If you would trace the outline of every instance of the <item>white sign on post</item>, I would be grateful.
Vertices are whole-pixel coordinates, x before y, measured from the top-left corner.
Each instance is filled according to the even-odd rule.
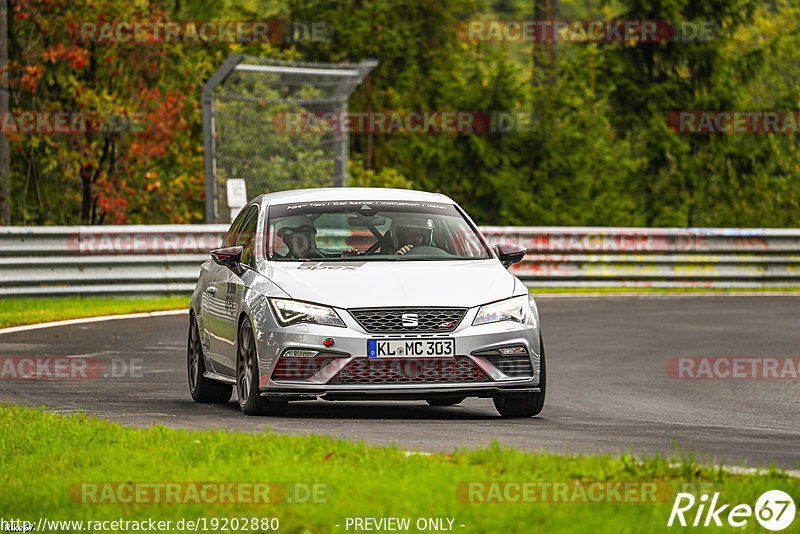
[[[231,210],[231,220],[232,222],[247,203],[246,185],[244,179],[228,179],[226,183],[227,187],[227,200],[228,206]]]

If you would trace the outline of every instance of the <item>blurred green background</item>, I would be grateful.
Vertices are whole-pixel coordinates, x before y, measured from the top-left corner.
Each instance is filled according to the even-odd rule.
[[[204,222],[204,196],[201,86],[231,52],[302,61],[353,62],[375,57],[381,63],[350,98],[350,110],[487,110],[529,114],[530,130],[490,134],[351,134],[351,184],[410,187],[446,193],[460,203],[481,224],[530,225],[793,227],[800,203],[800,153],[797,134],[677,134],[667,126],[667,116],[676,110],[799,110],[800,12],[797,2],[778,0],[622,0],[479,0],[313,0],[8,0],[9,111],[89,111],[105,114],[142,112],[146,129],[139,133],[62,135],[7,134],[10,145],[10,223],[16,225]],[[713,39],[669,42],[549,43],[470,42],[458,36],[458,23],[478,19],[501,20],[649,20],[711,22]],[[163,21],[272,21],[325,23],[330,38],[316,41],[237,44],[86,42],[77,38],[80,22]]]

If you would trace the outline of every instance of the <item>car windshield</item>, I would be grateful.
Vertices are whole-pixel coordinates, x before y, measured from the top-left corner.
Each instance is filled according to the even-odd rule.
[[[452,204],[406,201],[319,201],[269,206],[267,244],[268,258],[274,261],[308,261],[312,260],[345,261],[460,260],[487,259],[492,257],[484,240]]]

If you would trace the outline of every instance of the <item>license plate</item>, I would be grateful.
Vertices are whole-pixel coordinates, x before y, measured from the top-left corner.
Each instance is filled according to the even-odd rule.
[[[398,339],[396,340],[368,340],[367,354],[369,358],[402,357],[455,357],[455,343],[453,339]]]

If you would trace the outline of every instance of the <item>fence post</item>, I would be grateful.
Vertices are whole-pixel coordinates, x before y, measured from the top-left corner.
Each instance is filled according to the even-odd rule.
[[[214,132],[214,115],[213,110],[215,90],[243,58],[243,54],[231,54],[210,78],[203,87],[202,94],[203,122],[204,155],[205,185],[206,196],[205,201],[205,221],[209,224],[217,223],[216,160]]]

